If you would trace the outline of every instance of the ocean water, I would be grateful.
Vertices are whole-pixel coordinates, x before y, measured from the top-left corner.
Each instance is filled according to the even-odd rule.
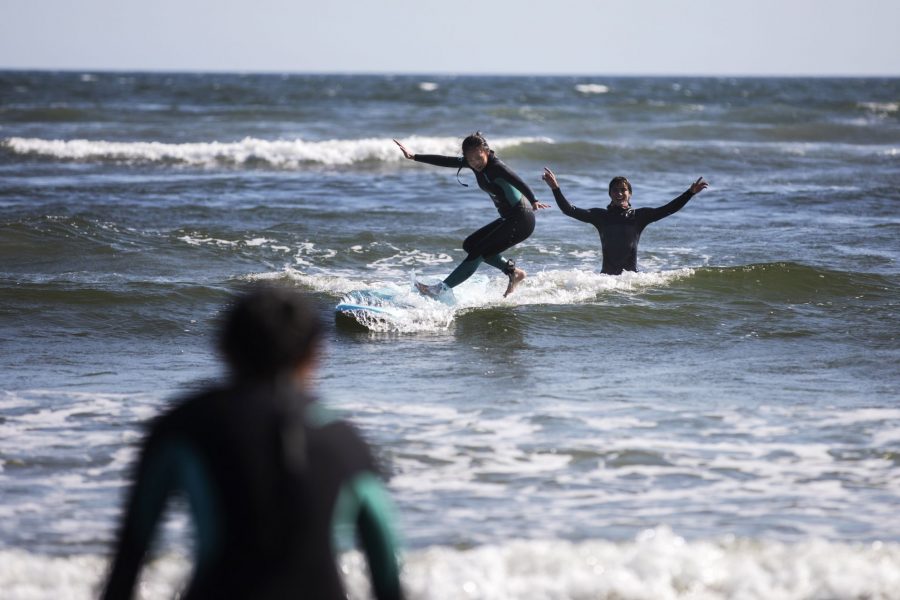
[[[415,599],[722,598],[900,598],[900,79],[751,79],[270,75],[0,72],[0,589],[4,598],[92,598],[105,567],[140,429],[169,399],[222,375],[212,344],[219,310],[235,290],[253,281],[276,280],[310,292],[329,327],[316,393],[362,428],[385,464],[405,546],[404,584]],[[543,166],[554,169],[569,200],[580,207],[606,206],[609,178],[629,176],[635,206],[660,206],[703,175],[712,186],[642,235],[638,273],[602,276],[597,231],[552,209],[539,212],[534,235],[507,254],[530,274],[515,294],[503,299],[504,277],[487,265],[455,291],[458,303],[450,307],[410,294],[410,278],[443,278],[463,256],[461,240],[497,214],[470,174],[443,169],[405,161],[390,139],[399,138],[414,152],[456,154],[462,137],[478,128],[545,203],[554,203],[540,176]],[[140,591],[143,598],[171,597],[187,575],[190,525],[176,505]],[[411,304],[398,318],[364,327],[334,319],[333,308],[349,291],[369,288],[391,289]],[[341,557],[352,598],[366,598],[365,567],[356,553]]]

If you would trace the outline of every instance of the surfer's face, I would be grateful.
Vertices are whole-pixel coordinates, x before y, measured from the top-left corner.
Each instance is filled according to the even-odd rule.
[[[623,208],[627,208],[630,204],[631,192],[625,182],[618,182],[610,188],[609,195],[613,203]]]
[[[476,171],[482,171],[487,164],[488,160],[488,152],[482,147],[467,150],[464,154],[465,160],[470,167]]]

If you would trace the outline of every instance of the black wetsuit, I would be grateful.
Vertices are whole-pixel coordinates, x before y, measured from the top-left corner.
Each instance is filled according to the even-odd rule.
[[[348,423],[330,418],[318,404],[292,390],[277,393],[270,387],[257,386],[212,390],[186,399],[154,421],[143,446],[104,598],[128,598],[169,495],[180,492],[187,497],[196,534],[194,572],[183,598],[292,598],[345,599],[345,594],[335,562],[334,527],[342,522],[358,532],[369,563],[377,599],[401,598],[395,547],[385,510],[386,497],[367,444]]]
[[[595,226],[601,238],[603,260],[601,272],[605,274],[617,275],[625,271],[637,271],[637,251],[641,234],[647,225],[670,215],[683,208],[694,194],[688,190],[664,206],[656,208],[623,209],[613,204],[605,208],[580,209],[570,204],[564,196],[561,189],[553,189],[554,196],[561,211],[566,215]]]
[[[509,275],[514,268],[514,264],[500,256],[502,252],[528,238],[534,230],[535,218],[531,204],[537,201],[531,188],[491,151],[486,166],[480,171],[472,170],[481,189],[488,193],[501,217],[468,236],[462,245],[468,256],[443,282],[450,287],[454,287],[472,275],[483,260]],[[471,168],[462,157],[417,154],[413,157],[416,161],[438,166],[456,168]]]

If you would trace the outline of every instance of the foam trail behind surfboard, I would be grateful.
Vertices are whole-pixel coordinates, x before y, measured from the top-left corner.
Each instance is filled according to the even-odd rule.
[[[281,271],[248,275],[245,279],[256,280],[283,279],[344,300],[345,295],[363,289],[388,291],[406,305],[396,315],[364,325],[371,331],[409,333],[447,330],[459,314],[488,308],[539,305],[561,305],[617,301],[623,296],[641,295],[645,290],[664,288],[695,273],[694,269],[682,269],[660,272],[629,273],[618,276],[611,276],[591,271],[575,269],[539,271],[532,274],[507,299],[501,296],[507,282],[505,277],[494,277],[478,273],[454,289],[455,304],[449,305],[425,297],[414,291],[411,284],[398,284],[383,280],[365,280],[343,274],[310,274],[288,267]]]

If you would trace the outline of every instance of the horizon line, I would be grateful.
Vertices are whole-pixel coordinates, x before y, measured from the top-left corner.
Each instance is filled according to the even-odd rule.
[[[96,73],[167,74],[212,74],[229,75],[354,76],[415,77],[571,77],[650,78],[689,78],[778,79],[900,79],[900,73],[894,74],[852,74],[830,73],[811,74],[807,73],[774,73],[770,74],[758,73],[664,73],[642,72],[630,73],[570,71],[560,72],[499,72],[411,71],[321,70],[233,69],[219,68],[206,69],[192,68],[129,68],[107,67],[12,67],[0,65],[0,72]]]

